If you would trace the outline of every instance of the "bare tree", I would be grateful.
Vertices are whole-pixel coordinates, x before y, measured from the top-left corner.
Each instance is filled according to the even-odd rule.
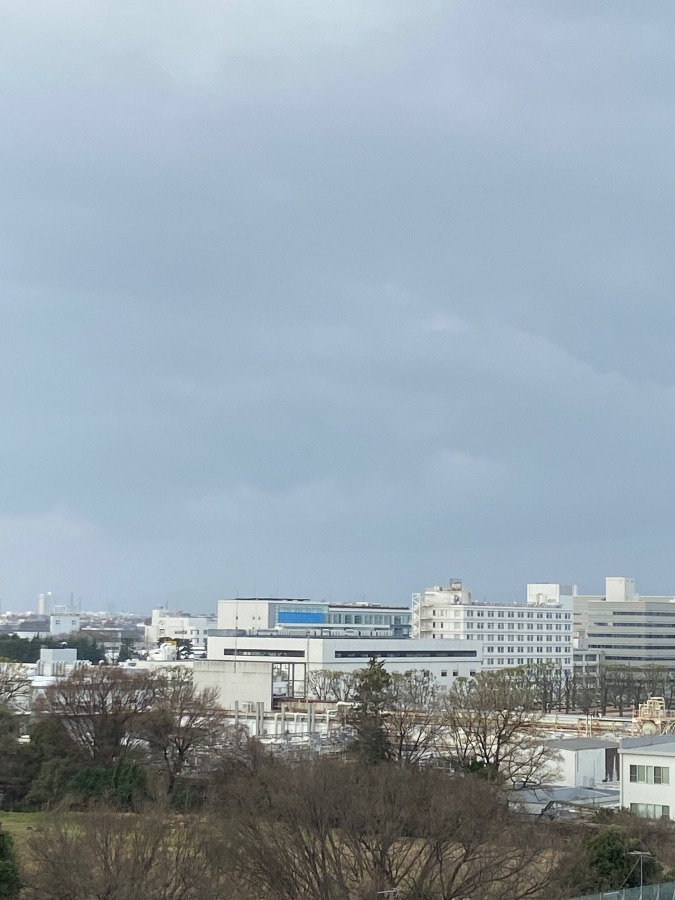
[[[415,670],[400,674],[393,674],[387,692],[387,709],[385,719],[385,727],[391,749],[390,754],[392,759],[408,762],[418,762],[431,755],[435,751],[442,726],[439,716],[439,691],[434,678],[428,670]]]
[[[31,680],[28,667],[21,663],[10,661],[0,661],[0,705],[15,711],[28,707],[30,695]]]
[[[444,736],[449,752],[463,769],[479,771],[490,781],[527,785],[539,783],[552,776],[555,765],[555,754],[544,743],[539,727],[542,714],[527,708],[531,698],[528,689],[513,679],[508,671],[482,672],[474,680],[458,679],[443,697]]]
[[[112,763],[129,742],[142,716],[150,710],[156,698],[156,683],[152,675],[142,672],[129,673],[117,668],[101,666],[82,666],[75,669],[68,677],[49,686],[36,703],[37,714],[53,716],[61,720],[74,744],[95,763],[106,765]]]
[[[357,681],[354,674],[341,671],[324,669],[307,672],[307,687],[309,698],[319,701],[334,702],[348,702],[353,700],[356,691]]]
[[[169,671],[158,676],[155,681],[155,695],[152,709],[143,719],[143,733],[152,749],[160,755],[167,775],[168,793],[173,791],[177,778],[189,768],[195,768],[200,758],[204,762],[224,741],[224,713],[218,702],[218,691],[214,688],[197,689],[193,683],[192,672],[182,667],[172,667]]]
[[[204,851],[210,838],[197,820],[177,820],[159,807],[144,815],[124,816],[104,809],[87,813],[85,828],[82,820],[70,815],[55,817],[30,834],[28,841],[31,863],[27,873],[23,896],[28,900],[136,900],[213,900],[220,896],[237,896],[229,892],[212,855]]]
[[[449,776],[427,768],[387,764],[365,767],[321,760],[298,767],[279,766],[266,771],[264,789],[252,790],[248,781],[239,794],[236,816],[214,821],[212,830],[224,832],[223,844],[231,848],[233,884],[269,900],[370,900],[377,892],[397,886],[400,897],[451,900],[481,897],[508,900],[537,896],[551,883],[554,865],[553,854],[548,851],[548,833],[515,819],[503,797],[480,778]]]

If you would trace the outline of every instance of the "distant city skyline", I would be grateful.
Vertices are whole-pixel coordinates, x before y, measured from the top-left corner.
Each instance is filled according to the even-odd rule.
[[[374,604],[381,603],[411,606],[413,593],[440,586],[447,587],[454,583],[461,582],[464,588],[472,594],[474,602],[486,601],[490,603],[525,603],[528,598],[528,588],[535,588],[540,584],[558,585],[563,589],[577,587],[580,595],[605,595],[608,575],[605,575],[602,579],[595,579],[591,585],[572,579],[564,581],[528,579],[518,591],[510,593],[503,591],[491,596],[476,589],[474,585],[463,578],[430,579],[423,585],[418,586],[407,596],[368,597],[364,594],[351,597],[317,594],[286,593],[278,591],[224,592],[213,598],[211,603],[191,604],[189,598],[183,603],[171,601],[167,598],[150,604],[124,607],[118,604],[110,603],[105,606],[88,605],[79,597],[69,594],[67,599],[61,600],[52,592],[48,592],[50,599],[50,608],[45,610],[47,616],[55,606],[83,613],[106,613],[112,616],[128,613],[148,616],[154,609],[164,609],[168,612],[203,614],[216,613],[218,600],[241,598],[277,599],[282,598],[352,604],[365,602]],[[649,590],[648,583],[623,574],[611,577],[631,580],[638,597],[664,597],[675,596],[675,583],[660,590]],[[39,616],[39,597],[25,606],[5,606],[0,601],[0,614],[30,612]]]

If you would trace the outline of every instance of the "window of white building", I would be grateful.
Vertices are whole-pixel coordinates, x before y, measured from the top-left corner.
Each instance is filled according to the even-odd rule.
[[[640,816],[654,819],[663,817],[670,818],[670,807],[667,805],[631,803],[630,808],[631,812]]]
[[[630,765],[630,782],[635,783],[660,784],[669,784],[669,767],[637,765]]]

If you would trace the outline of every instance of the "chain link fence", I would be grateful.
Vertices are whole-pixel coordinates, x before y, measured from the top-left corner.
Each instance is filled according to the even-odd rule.
[[[671,882],[648,885],[641,887],[628,888],[612,891],[608,891],[582,896],[572,900],[675,900],[675,882]]]

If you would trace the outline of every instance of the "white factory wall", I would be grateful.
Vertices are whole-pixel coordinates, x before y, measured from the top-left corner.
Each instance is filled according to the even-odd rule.
[[[225,709],[233,709],[237,701],[243,707],[249,704],[263,703],[266,710],[272,709],[272,665],[268,662],[245,660],[232,661],[207,659],[194,661],[194,684],[198,689],[215,688],[219,691],[219,702]]]

